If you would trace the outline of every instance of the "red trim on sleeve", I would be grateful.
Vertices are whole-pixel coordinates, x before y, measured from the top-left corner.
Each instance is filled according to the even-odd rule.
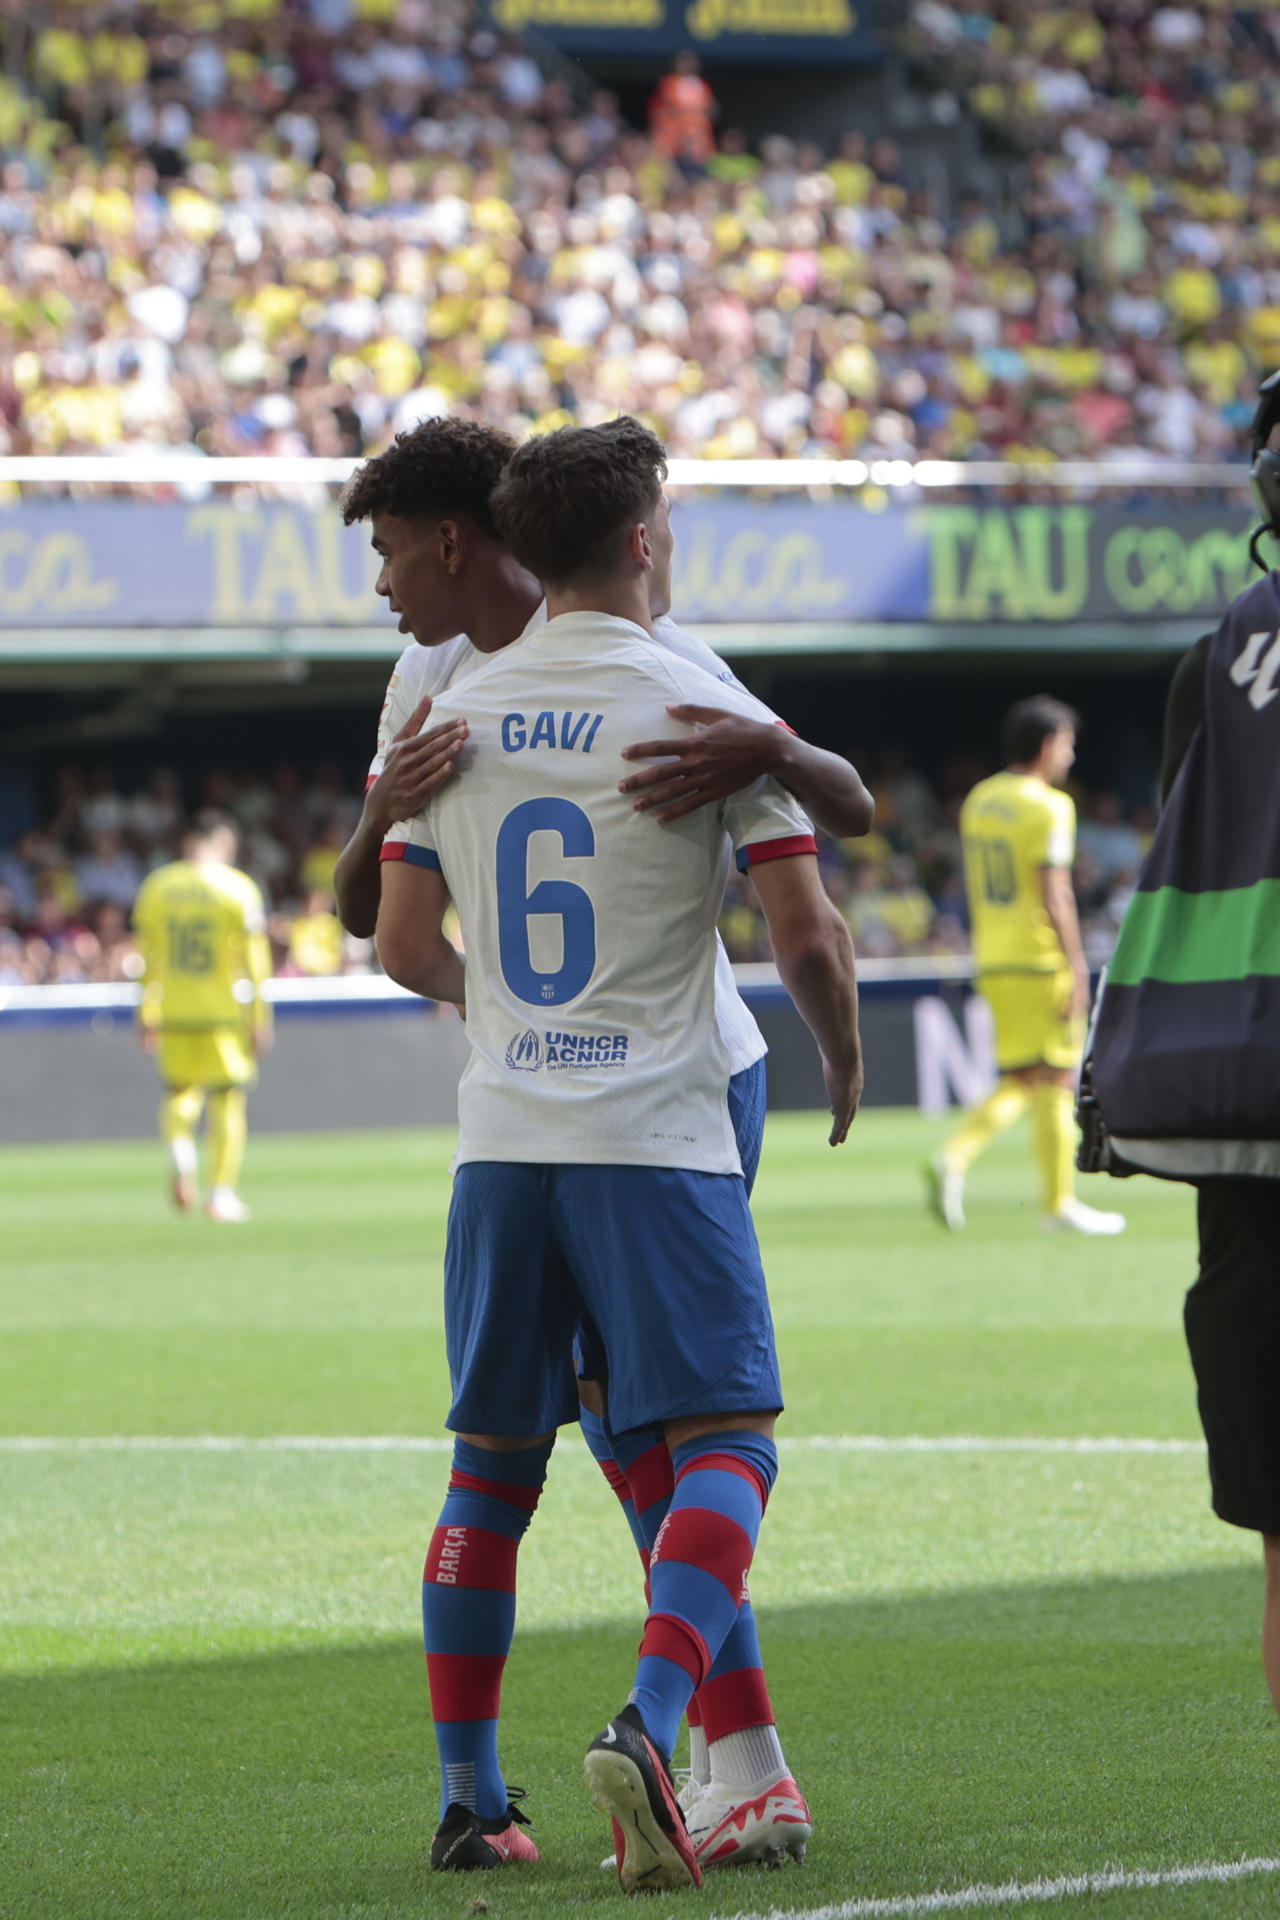
[[[441,863],[437,851],[411,842],[385,841],[378,856],[380,861],[402,861],[410,865],[442,872]]]
[[[798,737],[796,730],[792,727],[784,719],[776,718],[775,724],[794,737]]]
[[[818,855],[816,838],[811,834],[801,834],[748,845],[744,850],[749,866],[780,858],[806,854]]]
[[[370,772],[366,779],[365,792],[367,793],[374,785],[379,777],[376,773]]]

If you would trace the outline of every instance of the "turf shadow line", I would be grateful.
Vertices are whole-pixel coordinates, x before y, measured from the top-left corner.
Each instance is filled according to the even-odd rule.
[[[1254,1652],[1262,1580],[1248,1568],[766,1609],[760,1623],[788,1755],[812,1802],[817,1830],[803,1884],[805,1907],[924,1895],[941,1886],[1005,1886],[1041,1877],[1166,1869],[1169,1861],[1269,1857],[1274,1730]],[[425,1849],[434,1820],[434,1774],[420,1645],[402,1641],[45,1673],[0,1681],[0,1776],[6,1914],[16,1920],[275,1920],[379,1915],[389,1920],[457,1920],[459,1888],[428,1873]],[[504,1756],[512,1778],[528,1788],[544,1862],[513,1897],[484,1883],[495,1914],[526,1920],[622,1899],[596,1867],[603,1836],[581,1789],[581,1751],[630,1680],[636,1629],[533,1630],[517,1640],[505,1694]]]

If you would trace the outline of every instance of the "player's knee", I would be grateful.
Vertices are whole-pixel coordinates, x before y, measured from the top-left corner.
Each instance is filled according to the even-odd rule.
[[[577,1384],[580,1404],[590,1413],[603,1417],[605,1410],[605,1401],[602,1382],[579,1377]]]
[[[756,1432],[772,1440],[778,1412],[772,1411],[694,1415],[664,1423],[664,1433],[669,1447],[673,1449],[690,1441],[731,1430]]]
[[[555,1429],[537,1438],[486,1435],[467,1433],[458,1435],[466,1444],[496,1453],[513,1453],[545,1447],[555,1439]]]

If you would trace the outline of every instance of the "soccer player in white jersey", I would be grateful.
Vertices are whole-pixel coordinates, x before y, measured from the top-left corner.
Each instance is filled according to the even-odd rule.
[[[862,1087],[851,941],[821,885],[809,820],[772,780],[664,826],[637,812],[615,776],[626,741],[676,707],[705,704],[712,682],[653,641],[648,575],[666,579],[672,549],[660,442],[634,421],[569,430],[530,443],[514,457],[495,495],[494,511],[512,549],[548,586],[550,620],[487,662],[441,702],[467,723],[465,779],[442,786],[405,837],[388,843],[377,940],[388,973],[428,997],[465,1001],[472,1054],[460,1088],[457,1172],[446,1254],[446,1334],[453,1384],[454,1475],[424,1571],[424,1625],[445,1800],[432,1858],[439,1867],[536,1857],[504,1784],[497,1751],[498,1690],[513,1627],[516,1547],[536,1503],[557,1427],[577,1417],[577,1382],[568,1346],[580,1326],[604,1360],[610,1428],[619,1435],[663,1425],[676,1480],[650,1559],[651,1604],[631,1699],[589,1748],[585,1769],[597,1803],[613,1816],[620,1879],[627,1890],[697,1883],[701,1870],[668,1771],[680,1720],[734,1626],[777,1458],[771,1435],[781,1400],[769,1311],[727,1098],[729,1052],[715,1017],[716,916],[723,885],[726,831],[756,881],[782,977],[819,1044],[833,1114],[832,1145],[845,1139]],[[465,965],[442,931],[452,897],[470,956]],[[748,697],[724,691],[725,705],[744,712]]]
[[[390,678],[362,819],[339,864],[336,893],[344,923],[363,937],[373,933],[380,895],[380,848],[455,770],[463,723],[427,725],[430,701],[545,616],[541,586],[502,545],[489,513],[489,497],[514,449],[510,439],[493,429],[461,420],[432,420],[405,435],[359,470],[342,501],[348,523],[367,519],[383,563],[377,586],[412,637]],[[690,1706],[690,1781],[681,1794],[704,1866],[774,1855],[779,1845],[800,1856],[809,1830],[782,1785],[791,1780],[760,1667],[758,1642],[749,1603],[740,1614],[713,1673]],[[716,689],[714,706],[679,710],[702,721],[696,733],[631,746],[629,755],[658,758],[625,783],[639,804],[667,820],[730,796],[771,770],[789,786],[822,828],[840,838],[867,832],[874,804],[854,769],[839,757],[799,740],[764,706],[726,713]],[[583,1434],[622,1504],[644,1563],[671,1488],[671,1459],[660,1432],[625,1436],[617,1459],[603,1424],[598,1388],[581,1382]],[[759,1156],[765,1112],[764,1040],[739,995],[723,948],[717,956],[716,1015],[731,1058],[730,1100],[748,1192]],[[655,639],[744,694],[726,663],[666,616],[668,585],[649,574]]]

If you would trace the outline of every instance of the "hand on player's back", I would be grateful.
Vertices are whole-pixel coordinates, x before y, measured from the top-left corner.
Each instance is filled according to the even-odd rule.
[[[633,803],[637,811],[663,810],[656,815],[660,823],[671,821],[747,788],[775,768],[778,733],[775,726],[723,710],[692,705],[677,705],[666,708],[673,718],[699,726],[699,732],[689,737],[640,743],[623,749],[625,759],[655,759],[659,762],[619,783],[619,791],[637,796]]]
[[[366,804],[383,832],[399,821],[414,817],[455,770],[458,752],[467,738],[468,727],[465,719],[454,719],[426,732],[420,731],[433,706],[431,696],[425,696],[403,727],[397,732],[387,754],[384,769],[371,789]]]

